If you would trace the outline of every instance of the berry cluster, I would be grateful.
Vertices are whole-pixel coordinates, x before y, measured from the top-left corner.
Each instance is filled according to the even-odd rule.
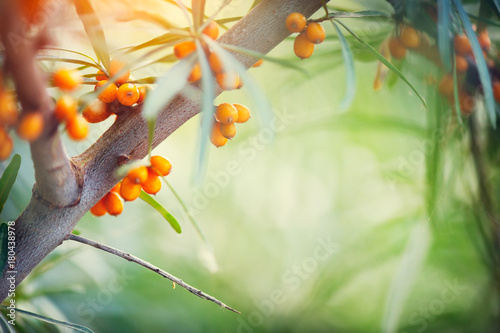
[[[245,106],[239,104],[221,103],[216,109],[214,123],[210,137],[211,143],[217,147],[221,147],[223,146],[236,135],[236,128],[235,123],[244,123],[248,121],[250,117],[250,110]]]
[[[392,57],[398,59],[402,59],[406,57],[407,49],[415,49],[421,46],[421,37],[419,32],[411,26],[405,25],[400,30],[399,36],[394,36],[390,38],[389,43],[389,50]]]
[[[16,125],[18,121],[19,115],[15,96],[14,96],[13,92],[5,90],[3,87],[0,87],[0,161],[7,159],[11,155],[13,148],[13,141],[8,132],[10,128]],[[43,125],[43,118],[41,118],[42,123]],[[22,126],[26,128],[26,124]],[[23,133],[26,132],[23,128]]]
[[[286,20],[286,28],[292,33],[299,33],[295,39],[294,44],[294,51],[297,57],[304,59],[311,57],[314,51],[315,44],[320,44],[325,40],[326,34],[324,29],[318,22],[312,22],[308,23],[304,15],[300,13],[291,13]]]
[[[155,194],[159,192],[161,188],[160,176],[167,176],[171,171],[171,163],[166,159],[160,156],[152,156],[150,160],[150,166],[141,166],[130,170],[125,178],[111,189],[107,194],[92,207],[91,213],[96,216],[102,216],[107,213],[114,216],[120,215],[123,210],[123,200],[128,201],[133,201],[138,198],[142,190],[149,194]]]

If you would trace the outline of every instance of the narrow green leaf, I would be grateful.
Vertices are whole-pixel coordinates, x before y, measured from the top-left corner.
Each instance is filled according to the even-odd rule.
[[[449,71],[451,68],[451,40],[450,36],[451,18],[451,4],[450,0],[438,0],[438,46],[440,53],[441,59],[446,71]]]
[[[11,330],[11,325],[9,324],[8,323],[7,319],[2,315],[0,315],[0,332],[6,333],[10,333],[14,331]]]
[[[15,154],[12,159],[10,163],[5,170],[0,180],[0,213],[1,213],[6,202],[9,196],[11,190],[16,180],[21,164],[21,157],[19,154]]]
[[[475,60],[483,90],[485,104],[486,110],[493,128],[496,128],[496,119],[495,104],[492,89],[492,84],[491,79],[482,49],[479,44],[476,34],[473,29],[472,25],[462,5],[459,0],[453,0],[455,6],[466,32],[466,34],[471,44]]]
[[[356,79],[354,61],[350,47],[345,38],[339,27],[334,23],[336,22],[331,21],[333,25],[336,30],[338,36],[342,47],[342,53],[345,67],[346,71],[346,94],[340,106],[342,110],[346,110],[352,103],[356,94]]]
[[[366,18],[375,17],[390,18],[390,14],[382,12],[373,10],[366,10],[368,11],[347,12],[334,12],[329,14],[329,18],[331,19],[348,18]]]
[[[37,56],[37,60],[41,61],[45,61],[62,62],[76,64],[84,66],[91,67],[98,69],[102,68],[98,65],[94,63],[83,60],[67,58],[65,58],[54,56],[48,55],[44,55],[42,56]]]
[[[252,9],[259,4],[262,0],[254,0],[254,1],[251,6],[250,9]]]
[[[396,67],[381,54],[369,44],[362,39],[343,23],[338,20],[334,20],[341,25],[352,35],[362,44],[381,62],[386,66],[399,77],[414,91],[417,96],[421,101],[427,110],[427,105],[425,100],[423,97],[416,89],[408,80],[404,74],[399,71]]]
[[[205,0],[192,0],[192,4],[191,5],[192,9],[192,13],[194,25],[194,29],[197,30],[202,25],[204,17],[205,17]]]
[[[1,223],[0,226],[0,274],[3,272],[7,263],[8,245],[8,227],[7,223]]]
[[[159,202],[150,195],[143,191],[141,191],[139,198],[146,202],[161,214],[178,234],[181,234],[182,231],[180,226],[178,222],[173,215],[168,212]]]
[[[93,58],[88,55],[84,53],[68,49],[63,48],[51,47],[44,47],[44,49],[57,51],[61,51],[75,54],[79,55],[88,59],[93,63],[97,65],[99,64],[93,59]]]
[[[109,69],[110,59],[108,48],[104,32],[101,25],[100,21],[89,0],[74,0],[74,4],[77,12],[84,26],[84,28],[91,43],[95,53],[100,62],[103,64],[106,69]]]
[[[215,22],[222,26],[227,23],[229,23],[233,22],[238,21],[243,18],[242,16],[238,16],[236,17],[232,17],[220,19],[215,20]]]
[[[176,34],[169,33],[165,33],[165,34],[159,36],[138,45],[129,48],[125,53],[132,53],[143,49],[149,47],[160,45],[167,46],[171,46],[175,44],[185,38],[185,36],[180,36]]]
[[[456,116],[458,120],[459,124],[463,126],[460,103],[459,99],[458,78],[456,64],[456,57],[454,54],[453,69],[453,74],[454,94],[454,100]]]
[[[489,25],[496,26],[496,27],[500,27],[500,22],[493,20],[489,19],[479,16],[468,13],[468,16],[473,19],[479,22],[483,22]]]
[[[94,332],[90,329],[84,326],[77,324],[71,323],[50,318],[21,309],[16,309],[16,313],[17,312],[24,314],[33,318],[56,325],[72,329],[77,332],[89,333],[93,333]],[[4,309],[8,309],[7,307],[2,305],[1,307]]]
[[[129,14],[132,16],[129,20],[128,18],[127,21],[132,20],[141,20],[155,24],[161,27],[169,30],[172,29],[181,29],[180,27],[171,21],[167,19],[163,16],[159,14],[141,10],[135,10]]]

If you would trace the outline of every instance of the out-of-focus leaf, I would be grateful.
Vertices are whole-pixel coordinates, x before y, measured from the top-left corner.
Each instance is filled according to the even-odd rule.
[[[390,18],[390,15],[387,13],[371,10],[366,10],[368,11],[347,12],[337,12],[329,13],[329,18],[333,19],[346,18],[364,18],[375,17]]]
[[[98,69],[102,68],[98,65],[94,63],[82,60],[76,59],[67,58],[63,58],[55,56],[48,55],[44,55],[42,56],[37,56],[36,59],[40,61],[48,61],[59,62],[70,63],[84,66],[91,67]]]
[[[93,63],[97,65],[99,64],[91,57],[84,53],[68,49],[63,48],[51,47],[44,47],[44,49],[48,50],[61,51],[75,54],[79,55],[88,59]]]
[[[11,190],[16,180],[21,164],[21,157],[19,154],[15,154],[0,179],[0,213],[1,213],[6,202],[9,196]]]
[[[232,17],[220,19],[215,20],[215,22],[222,26],[223,25],[227,23],[236,22],[234,21],[238,21],[243,18],[241,17],[243,16],[239,16],[235,17]]]
[[[346,70],[346,94],[340,106],[342,110],[346,110],[352,103],[356,94],[356,81],[354,61],[350,47],[340,29],[335,23],[336,22],[331,21],[336,31],[342,46],[342,53],[344,62],[344,66]]]
[[[109,69],[110,59],[109,52],[104,32],[101,25],[100,21],[89,0],[74,0],[75,7],[78,14],[84,26],[86,32],[98,59],[103,64],[106,69]]]
[[[458,78],[456,66],[456,56],[454,56],[453,67],[453,75],[454,95],[454,100],[456,116],[460,125],[464,125],[462,120],[460,103],[459,99]]]
[[[194,25],[195,30],[196,30],[202,25],[204,17],[205,17],[205,0],[192,0],[192,4],[191,5],[192,9],[192,13]]]
[[[469,13],[468,16],[473,19],[479,22],[483,22],[489,25],[496,26],[496,27],[500,27],[500,22],[498,21],[493,20],[485,18],[480,16],[474,15]]]
[[[143,191],[141,191],[141,193],[139,197],[141,199],[147,203],[160,213],[165,219],[178,234],[181,234],[182,232],[181,228],[178,222],[173,215],[168,212],[159,202],[150,195]]]
[[[250,9],[252,9],[259,4],[262,0],[254,0],[254,1],[251,6]]]
[[[156,83],[156,82],[158,78],[156,77],[144,77],[146,78],[142,78],[134,80],[129,80],[128,82],[136,84],[152,84]]]
[[[180,29],[180,27],[163,16],[159,14],[141,10],[135,10],[130,13],[130,16],[120,20],[122,21],[141,20],[152,23],[169,30],[172,29]]]
[[[176,34],[168,33],[167,33],[160,36],[154,38],[141,44],[131,47],[126,51],[126,53],[130,53],[141,50],[145,48],[159,45],[166,46],[172,46],[179,42],[183,39],[185,39],[185,36],[180,36]]]
[[[449,71],[451,68],[451,50],[450,43],[451,11],[451,4],[450,0],[438,0],[438,46],[440,53],[441,59],[446,71]]]

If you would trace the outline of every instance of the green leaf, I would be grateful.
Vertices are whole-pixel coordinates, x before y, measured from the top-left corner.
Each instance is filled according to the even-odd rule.
[[[76,64],[84,66],[91,67],[98,69],[102,68],[98,65],[94,63],[82,60],[77,59],[65,58],[54,56],[48,55],[44,55],[42,56],[37,56],[36,59],[40,61],[45,61],[62,62]]]
[[[84,26],[84,28],[91,43],[95,53],[97,57],[107,70],[109,70],[110,60],[109,52],[104,32],[101,25],[100,21],[89,0],[74,0],[75,7],[78,14]]]
[[[244,17],[240,16],[236,16],[238,17],[232,17],[220,19],[215,20],[215,22],[222,26],[227,23],[229,23],[241,20]]]
[[[8,227],[7,223],[1,223],[0,226],[0,274],[3,272],[7,263],[8,245]]]
[[[342,53],[345,67],[346,71],[346,94],[341,104],[341,109],[346,110],[352,103],[356,94],[356,79],[355,72],[354,61],[350,47],[345,38],[339,27],[332,21],[331,21],[336,31],[342,46]]]
[[[180,36],[176,34],[168,33],[164,33],[166,34],[161,35],[150,40],[135,46],[129,48],[126,52],[126,53],[130,53],[141,50],[144,48],[149,47],[160,45],[165,46],[170,46],[175,44],[185,38],[185,36]]]
[[[181,29],[179,26],[167,19],[161,15],[156,13],[152,13],[147,11],[138,10],[135,10],[130,13],[131,17],[132,16],[129,20],[128,18],[127,21],[132,20],[141,20],[152,23],[169,30],[172,29]]]
[[[449,71],[451,68],[451,46],[450,44],[451,40],[450,36],[451,18],[451,4],[450,0],[438,0],[438,46],[440,53],[441,59],[446,71]]]
[[[423,97],[416,89],[408,80],[405,75],[400,72],[396,67],[381,54],[369,44],[362,39],[343,23],[338,20],[334,20],[341,25],[352,35],[363,45],[381,62],[386,66],[399,77],[413,90],[424,106],[427,110],[427,105],[425,100]]]
[[[84,53],[68,49],[63,48],[51,47],[44,47],[44,49],[57,51],[61,51],[71,53],[78,55],[79,55],[88,59],[93,63],[97,65],[99,64],[91,57]]]
[[[460,105],[459,97],[458,78],[456,64],[456,57],[454,54],[453,69],[453,75],[454,95],[454,100],[456,116],[458,120],[459,124],[463,126],[463,124]]]
[[[364,18],[375,17],[390,18],[390,15],[387,13],[371,10],[366,10],[368,11],[347,12],[334,12],[329,14],[329,18],[331,19],[348,18]]]
[[[24,314],[33,318],[53,324],[64,327],[72,329],[77,332],[89,333],[93,333],[94,332],[90,329],[84,326],[76,324],[58,320],[50,318],[21,309],[16,309],[16,312],[23,314]],[[9,309],[5,306],[0,306],[4,309]]]
[[[141,199],[147,203],[159,212],[167,221],[175,231],[180,235],[182,231],[180,226],[178,222],[173,215],[168,212],[159,202],[150,195],[143,191],[141,191],[141,193],[139,197]]]
[[[205,0],[192,0],[192,4],[191,5],[192,9],[192,13],[194,25],[194,29],[197,30],[202,25],[205,15]]]
[[[19,154],[15,154],[7,168],[5,170],[0,180],[0,213],[1,213],[6,202],[9,196],[11,190],[16,180],[21,164],[21,157]]]

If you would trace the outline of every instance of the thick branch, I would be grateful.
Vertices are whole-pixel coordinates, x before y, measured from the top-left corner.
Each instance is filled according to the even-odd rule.
[[[119,181],[113,173],[125,156],[135,159],[143,159],[148,152],[147,127],[138,108],[134,108],[126,115],[120,116],[112,127],[91,147],[83,154],[74,158],[73,161],[84,180],[79,204],[69,207],[51,207],[34,196],[26,209],[16,222],[17,234],[17,270],[16,283],[20,283],[38,263],[54,249],[61,244],[83,215]],[[284,23],[290,12],[301,12],[308,17],[321,8],[321,0],[304,1],[300,0],[264,0],[220,38],[221,42],[247,48],[262,53],[267,53],[289,36]],[[177,96],[158,117],[153,145],[157,145],[188,120],[200,111],[200,101]],[[236,56],[247,69],[252,66],[256,59],[236,53]],[[5,300],[8,290],[8,284],[4,274],[0,283],[0,300]]]

